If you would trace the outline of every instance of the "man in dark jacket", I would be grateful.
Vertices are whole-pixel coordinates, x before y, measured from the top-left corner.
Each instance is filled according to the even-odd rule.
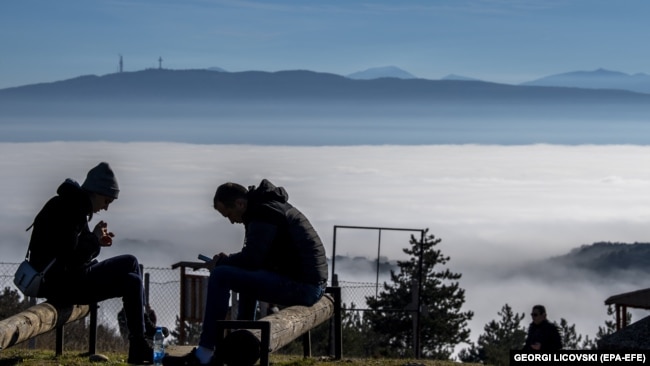
[[[218,187],[214,199],[214,208],[233,224],[240,223],[245,227],[244,248],[239,252],[228,255],[220,253],[207,265],[212,268],[209,280],[206,309],[198,348],[182,357],[165,357],[164,365],[192,365],[209,364],[214,353],[217,334],[216,321],[224,319],[227,313],[231,289],[240,294],[238,320],[254,319],[257,300],[286,306],[295,305],[311,306],[320,300],[326,287],[328,268],[324,247],[318,235],[306,217],[288,202],[288,195],[284,188],[275,186],[267,180],[263,180],[258,188],[252,187],[247,189],[237,183],[226,183]]]
[[[121,255],[98,262],[95,258],[99,255],[101,248],[112,245],[113,234],[109,232],[105,221],[99,221],[91,232],[87,223],[95,213],[108,209],[109,205],[118,198],[119,188],[115,174],[108,163],[102,162],[89,171],[82,186],[72,179],[67,179],[57,188],[57,195],[49,200],[35,218],[30,243],[29,261],[35,269],[41,271],[51,264],[45,275],[45,280],[39,291],[39,297],[46,297],[51,303],[64,304],[89,304],[112,298],[122,297],[126,315],[128,329],[130,333],[128,363],[139,364],[152,361],[153,352],[145,338],[143,285],[138,261],[133,255]]]
[[[562,349],[562,343],[560,334],[556,326],[548,321],[545,308],[543,305],[535,305],[532,310],[531,315],[533,319],[529,327],[525,344],[523,349],[527,351],[536,352],[550,352]]]

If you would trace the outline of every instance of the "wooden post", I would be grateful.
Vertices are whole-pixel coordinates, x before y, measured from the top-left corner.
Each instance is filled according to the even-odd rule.
[[[89,305],[90,318],[89,327],[89,351],[88,349],[90,355],[96,355],[97,326],[98,321],[97,317],[97,313],[99,305],[96,302]]]
[[[89,332],[88,355],[96,355],[97,322],[97,315],[98,303],[93,303],[89,305],[88,304],[90,316],[89,328]],[[64,336],[65,338],[64,329],[64,324],[60,324],[56,326],[55,353],[56,357],[63,355]]]
[[[303,357],[306,358],[310,358],[311,356],[311,333],[309,330],[308,332],[302,335],[303,351]]]
[[[327,287],[326,292],[332,296],[334,303],[334,311],[332,331],[334,335],[333,337],[334,343],[334,356],[336,360],[340,360],[342,357],[342,301],[341,288],[337,286],[333,286],[331,287]]]
[[[187,278],[191,278],[191,275],[186,275],[186,268],[191,268],[195,270],[202,268],[205,263],[191,262],[179,262],[172,265],[172,269],[180,268],[180,312],[179,317],[180,327],[178,340],[180,344],[185,344],[187,336],[185,328],[185,324],[187,320],[188,302],[196,301],[194,298],[186,297],[186,292],[188,291],[188,287],[186,283]]]
[[[55,342],[55,354],[57,357],[62,355],[63,354],[64,332],[64,325],[62,324],[57,326],[55,331],[56,335]]]
[[[186,340],[185,321],[186,308],[185,304],[185,299],[184,297],[186,289],[185,278],[186,275],[185,270],[185,266],[181,265],[180,268],[180,309],[179,322],[180,326],[179,333],[179,344],[185,344]],[[174,266],[171,267],[174,268]]]
[[[34,338],[30,338],[28,344],[28,348],[31,349],[36,349],[36,339]],[[37,298],[33,297],[28,297],[30,306],[33,306],[37,304]],[[0,348],[1,350],[1,346]]]

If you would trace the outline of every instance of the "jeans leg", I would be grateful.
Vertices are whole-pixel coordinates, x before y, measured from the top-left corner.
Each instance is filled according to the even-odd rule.
[[[71,299],[73,303],[82,304],[88,304],[102,301],[107,299],[121,297],[123,301],[129,334],[133,336],[144,335],[144,290],[138,261],[133,255],[119,255],[91,265],[79,278],[72,279],[71,288],[76,288]]]
[[[215,267],[211,272],[208,281],[208,288],[201,334],[199,341],[200,346],[210,349],[214,349],[218,332],[216,322],[220,320],[224,320],[228,310],[230,297],[230,290],[228,281],[228,276],[221,274],[223,267]]]

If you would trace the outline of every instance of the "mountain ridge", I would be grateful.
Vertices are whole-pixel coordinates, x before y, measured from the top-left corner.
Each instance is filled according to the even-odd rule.
[[[605,100],[610,101],[650,101],[650,95],[622,90],[596,90],[579,88],[523,86],[468,80],[440,80],[387,78],[356,80],[335,74],[314,72],[306,70],[292,70],[273,72],[254,71],[232,72],[220,72],[201,69],[189,70],[150,69],[141,71],[117,73],[102,75],[85,75],[60,81],[0,89],[0,99],[40,99],[53,100],[71,98],[94,99],[170,98],[180,100],[198,100],[214,98],[254,100],[294,99],[371,100],[463,100],[486,101],[498,99],[539,101],[550,100],[561,102],[569,98],[572,102]]]
[[[551,75],[519,84],[519,85],[534,86],[575,87],[593,89],[613,89],[628,90],[643,93],[650,93],[650,75],[642,73],[630,74],[601,68],[591,71],[575,71]]]
[[[605,274],[617,271],[639,271],[650,273],[650,243],[643,243],[597,242],[590,245],[585,245],[575,248],[565,255],[551,258],[550,261],[581,269],[585,269],[594,272]]]
[[[650,95],[622,90],[597,90],[580,88],[523,86],[477,81],[382,78],[367,80],[355,80],[339,75],[305,70],[224,72],[203,69],[191,70],[150,69],[141,71],[82,76],[57,82],[36,84],[0,90],[0,141],[79,140],[114,139],[120,141],[177,141],[199,143],[320,144],[388,144],[477,143],[519,144],[538,143],[585,144],[648,143],[646,120],[650,112]]]
[[[131,74],[158,70],[173,71],[208,71],[231,74],[262,73],[273,74],[300,71],[342,77],[354,80],[372,80],[388,78],[405,80],[418,79],[431,81],[436,80],[469,81],[485,82],[495,84],[519,86],[560,87],[595,89],[607,89],[624,90],[646,94],[650,93],[650,75],[640,72],[632,74],[600,68],[590,71],[581,70],[549,75],[536,79],[515,84],[506,84],[455,74],[449,74],[439,79],[425,79],[417,77],[407,71],[395,66],[385,66],[381,67],[375,67],[345,75],[323,72],[318,72],[307,70],[285,70],[273,72],[258,71],[254,70],[235,72],[231,72],[219,67],[210,67],[202,69],[184,69],[180,70],[162,69],[149,69],[106,74],[101,76],[93,75],[85,75],[52,82],[30,84],[4,88],[0,89],[0,91],[37,85],[58,83],[86,77],[103,77],[118,74]]]
[[[522,275],[531,278],[542,279],[550,283],[561,282],[571,279],[581,278],[596,283],[613,282],[634,280],[650,274],[650,243],[597,242],[571,249],[568,253],[534,261],[506,270],[502,275],[509,277]]]
[[[638,272],[645,274],[650,274],[650,243],[633,243],[607,242],[603,241],[584,245],[571,249],[565,254],[549,257],[528,265],[532,267],[532,271],[524,270],[535,277],[539,277],[541,273],[546,273],[551,276],[555,274],[548,270],[549,266],[559,267],[567,271],[583,271],[599,278],[604,278],[627,272],[629,273]],[[377,268],[377,260],[359,256],[353,257],[342,255],[336,255],[337,267],[345,268],[345,271],[359,271]],[[379,260],[381,274],[386,274],[391,270],[398,270],[397,260],[381,256]],[[563,276],[567,272],[561,272]]]

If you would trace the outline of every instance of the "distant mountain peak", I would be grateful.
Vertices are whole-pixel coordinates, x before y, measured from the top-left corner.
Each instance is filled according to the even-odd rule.
[[[644,93],[650,93],[650,76],[642,73],[632,75],[621,72],[599,68],[592,71],[576,71],[552,75],[520,84],[520,85],[533,86],[568,87],[596,89],[611,89],[626,90]]]
[[[363,71],[359,71],[348,75],[346,77],[353,79],[365,80],[383,78],[415,79],[417,77],[404,70],[399,68],[395,66],[384,66],[382,67],[376,67],[367,69]]]
[[[469,81],[481,81],[481,80],[474,78],[463,76],[455,74],[450,74],[440,79],[443,80],[450,80]]]
[[[570,268],[577,268],[588,269],[598,274],[603,275],[616,271],[631,271],[636,270],[648,273],[648,265],[650,262],[647,255],[650,254],[650,243],[626,243],[598,242],[591,245],[583,245],[570,251],[568,254],[558,257],[554,257],[549,260],[564,264]]]
[[[570,72],[565,74],[572,74],[588,76],[592,75],[599,76],[614,76],[618,77],[622,76],[625,77],[630,76],[627,74],[622,72],[610,70],[603,68],[599,68],[593,71],[584,71]]]

